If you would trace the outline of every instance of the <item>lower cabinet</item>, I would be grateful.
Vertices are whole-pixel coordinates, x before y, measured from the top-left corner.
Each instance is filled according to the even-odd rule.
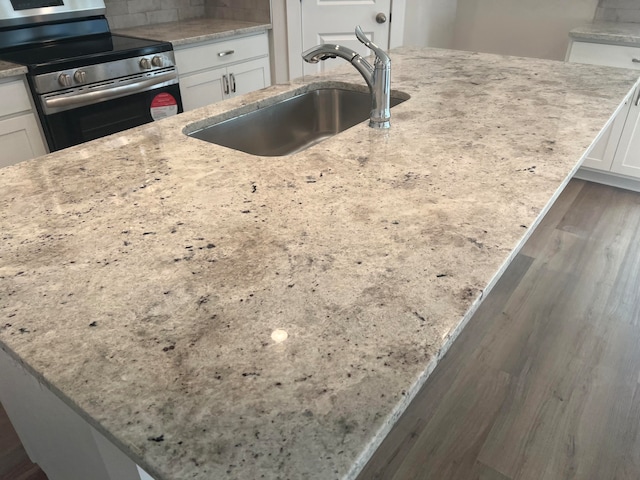
[[[601,172],[614,174],[640,180],[640,86],[626,99],[623,107],[595,145],[583,162],[583,167]],[[633,187],[634,190],[640,190],[640,183],[637,187]],[[587,179],[598,181],[594,176]],[[620,184],[621,187],[629,188],[629,186]],[[603,182],[615,184],[610,182]]]
[[[626,119],[617,147],[610,170],[618,174],[640,178],[640,87],[634,93],[633,97],[630,101],[630,107]]]
[[[176,48],[174,52],[180,80],[180,88],[184,110],[186,111],[263,88],[271,84],[268,39],[266,31],[255,34],[228,38],[220,41],[208,42]]]
[[[217,68],[200,73],[180,77],[180,87],[184,110],[190,110],[236,96],[245,94],[265,87],[270,84],[269,75],[269,58],[261,58],[226,67]]]
[[[33,109],[24,78],[14,79],[0,83],[0,96],[3,100],[0,110],[0,167],[12,165],[21,161],[33,158],[47,153],[45,145],[36,115]]]
[[[625,101],[622,109],[616,116],[612,123],[607,127],[591,151],[585,159],[582,166],[593,169],[604,171],[610,171],[625,124],[631,103],[631,99],[629,96]]]
[[[590,170],[586,172],[578,172],[579,177],[610,184],[640,190],[640,184],[625,181],[640,179],[640,88],[636,88],[625,100],[623,107],[619,112],[614,120],[604,132],[585,160],[582,166]],[[583,42],[574,40],[570,44],[566,59],[571,62],[592,64],[617,67],[640,69],[640,47]],[[602,174],[609,174],[611,177],[599,177],[592,175],[590,171],[596,171]],[[615,178],[621,178],[622,182],[617,182]]]

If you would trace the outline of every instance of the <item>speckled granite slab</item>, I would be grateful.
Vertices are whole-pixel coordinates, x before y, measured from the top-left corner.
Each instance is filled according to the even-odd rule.
[[[640,23],[596,22],[573,29],[568,35],[575,40],[627,45],[640,46]]]
[[[587,149],[636,82],[638,72],[585,65],[440,50],[402,48],[392,53],[392,87],[412,96],[392,110],[392,129],[376,132],[364,122],[293,157],[256,157],[183,136],[184,126],[238,108],[254,108],[271,97],[304,87],[304,83],[279,85],[0,170],[0,346],[25,363],[31,371],[158,480],[195,479],[352,479],[427,377],[455,335],[569,179]],[[364,85],[361,77],[348,67],[327,78]]]
[[[175,46],[187,45],[202,42],[222,39],[237,35],[263,32],[271,28],[271,24],[209,18],[196,19],[123,29],[114,32],[117,33],[151,39],[170,42]]]
[[[21,75],[27,73],[27,67],[4,61],[0,60],[0,79],[5,78]]]

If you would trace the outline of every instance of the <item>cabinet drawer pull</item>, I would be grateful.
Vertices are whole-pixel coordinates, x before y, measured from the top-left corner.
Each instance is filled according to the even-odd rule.
[[[640,58],[632,58],[632,62],[635,63],[640,63]]]
[[[220,51],[217,55],[220,57],[223,57],[234,54],[235,52],[235,50],[229,50],[221,52]],[[633,60],[636,61],[636,59]]]

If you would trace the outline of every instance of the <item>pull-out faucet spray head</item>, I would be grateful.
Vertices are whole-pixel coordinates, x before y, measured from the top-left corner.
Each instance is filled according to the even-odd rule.
[[[374,52],[375,56],[374,67],[354,50],[335,44],[322,44],[314,47],[302,53],[303,59],[309,63],[314,63],[331,58],[341,58],[351,63],[361,74],[370,88],[372,99],[372,107],[369,125],[373,128],[389,128],[390,124],[390,59],[385,52],[367,38],[359,25],[355,30],[355,35],[361,43]]]

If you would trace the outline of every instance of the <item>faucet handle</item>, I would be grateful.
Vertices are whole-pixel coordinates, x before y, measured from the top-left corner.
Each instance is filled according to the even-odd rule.
[[[379,47],[368,39],[361,28],[358,24],[355,29],[355,34],[358,40],[364,45],[375,53],[376,57],[376,62],[380,61],[384,64],[390,64],[390,59],[386,53]]]

